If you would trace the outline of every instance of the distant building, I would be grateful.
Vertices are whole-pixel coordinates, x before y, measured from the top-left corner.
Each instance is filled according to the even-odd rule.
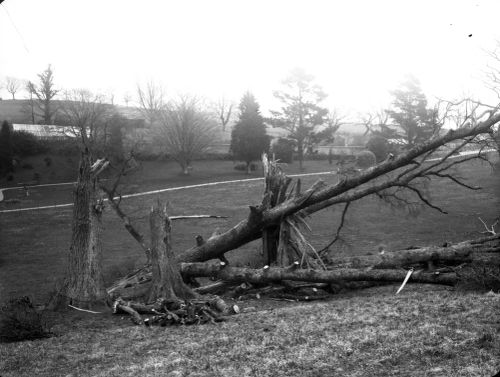
[[[23,131],[32,134],[37,137],[43,139],[55,139],[60,138],[75,137],[75,135],[70,127],[62,126],[50,125],[28,124],[17,124],[13,123],[13,131]]]

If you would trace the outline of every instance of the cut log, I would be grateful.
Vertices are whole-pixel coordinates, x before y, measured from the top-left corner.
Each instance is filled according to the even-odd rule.
[[[279,282],[283,280],[304,281],[320,283],[327,283],[339,281],[381,281],[400,282],[405,278],[407,271],[403,270],[383,269],[368,269],[364,270],[356,269],[342,269],[326,271],[320,270],[309,270],[299,269],[291,270],[287,268],[275,268],[271,267],[263,269],[240,268],[234,267],[226,267],[221,269],[219,265],[202,263],[184,263],[180,265],[183,274],[195,277],[214,277],[221,280],[236,282],[246,282],[254,284],[262,283]],[[455,273],[426,273],[421,271],[417,271],[410,277],[410,282],[443,284],[448,285],[455,285],[458,280]]]

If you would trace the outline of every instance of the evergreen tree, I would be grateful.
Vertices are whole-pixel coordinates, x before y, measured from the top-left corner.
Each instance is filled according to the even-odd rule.
[[[248,91],[243,97],[239,106],[240,113],[238,122],[233,127],[231,135],[231,151],[236,160],[240,160],[245,162],[247,166],[247,174],[249,174],[251,162],[259,159],[262,153],[269,151],[270,139],[266,133],[266,129],[263,118],[260,113],[259,106],[254,96]]]
[[[408,76],[398,89],[392,92],[394,98],[393,109],[385,111],[393,121],[381,128],[381,135],[387,139],[396,139],[406,147],[410,148],[419,143],[429,140],[439,130],[440,125],[437,119],[437,112],[433,109],[427,109],[427,100],[420,86],[419,80],[412,76]]]
[[[12,131],[11,127],[7,121],[3,121],[0,131],[0,174],[9,173],[13,171],[13,150],[12,135]]]
[[[327,95],[320,86],[314,84],[314,77],[301,69],[297,68],[282,82],[284,89],[280,91],[275,91],[274,95],[282,104],[281,111],[271,111],[273,118],[269,120],[273,126],[283,128],[289,131],[288,138],[294,140],[296,144],[300,168],[303,169],[303,156],[308,151],[312,151],[313,146],[324,140],[333,141],[333,135],[340,126],[340,119],[319,104],[326,99]]]

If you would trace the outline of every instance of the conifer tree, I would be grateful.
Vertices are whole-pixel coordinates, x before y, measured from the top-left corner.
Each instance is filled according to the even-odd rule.
[[[238,122],[233,127],[231,135],[231,151],[235,159],[245,162],[247,169],[249,175],[251,162],[260,159],[262,153],[268,151],[270,143],[269,137],[266,133],[266,129],[262,115],[260,114],[259,105],[252,93],[248,92],[244,94],[240,103],[239,108],[240,113]]]

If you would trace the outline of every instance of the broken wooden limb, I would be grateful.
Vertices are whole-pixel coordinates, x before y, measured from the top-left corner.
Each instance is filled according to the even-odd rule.
[[[222,281],[218,281],[214,283],[207,285],[194,288],[194,291],[198,293],[203,295],[208,294],[216,294],[216,293],[224,291],[237,284],[234,283]]]
[[[130,315],[133,322],[134,323],[138,325],[143,325],[144,323],[143,319],[142,318],[139,313],[126,302],[121,299],[119,299],[114,302],[113,307],[113,314],[126,313]]]
[[[340,281],[383,281],[398,282],[403,281],[406,275],[406,270],[382,269],[342,269],[323,271],[325,270],[313,270],[297,269],[292,271],[286,268],[281,268],[271,267],[260,269],[243,268],[233,267],[226,267],[222,269],[217,265],[202,263],[182,263],[181,268],[182,274],[195,277],[214,277],[221,280],[236,282],[246,282],[254,284],[273,282],[279,282],[285,280],[325,283]],[[429,283],[452,285],[456,284],[458,280],[455,273],[429,273],[418,271],[411,275],[410,282]]]

